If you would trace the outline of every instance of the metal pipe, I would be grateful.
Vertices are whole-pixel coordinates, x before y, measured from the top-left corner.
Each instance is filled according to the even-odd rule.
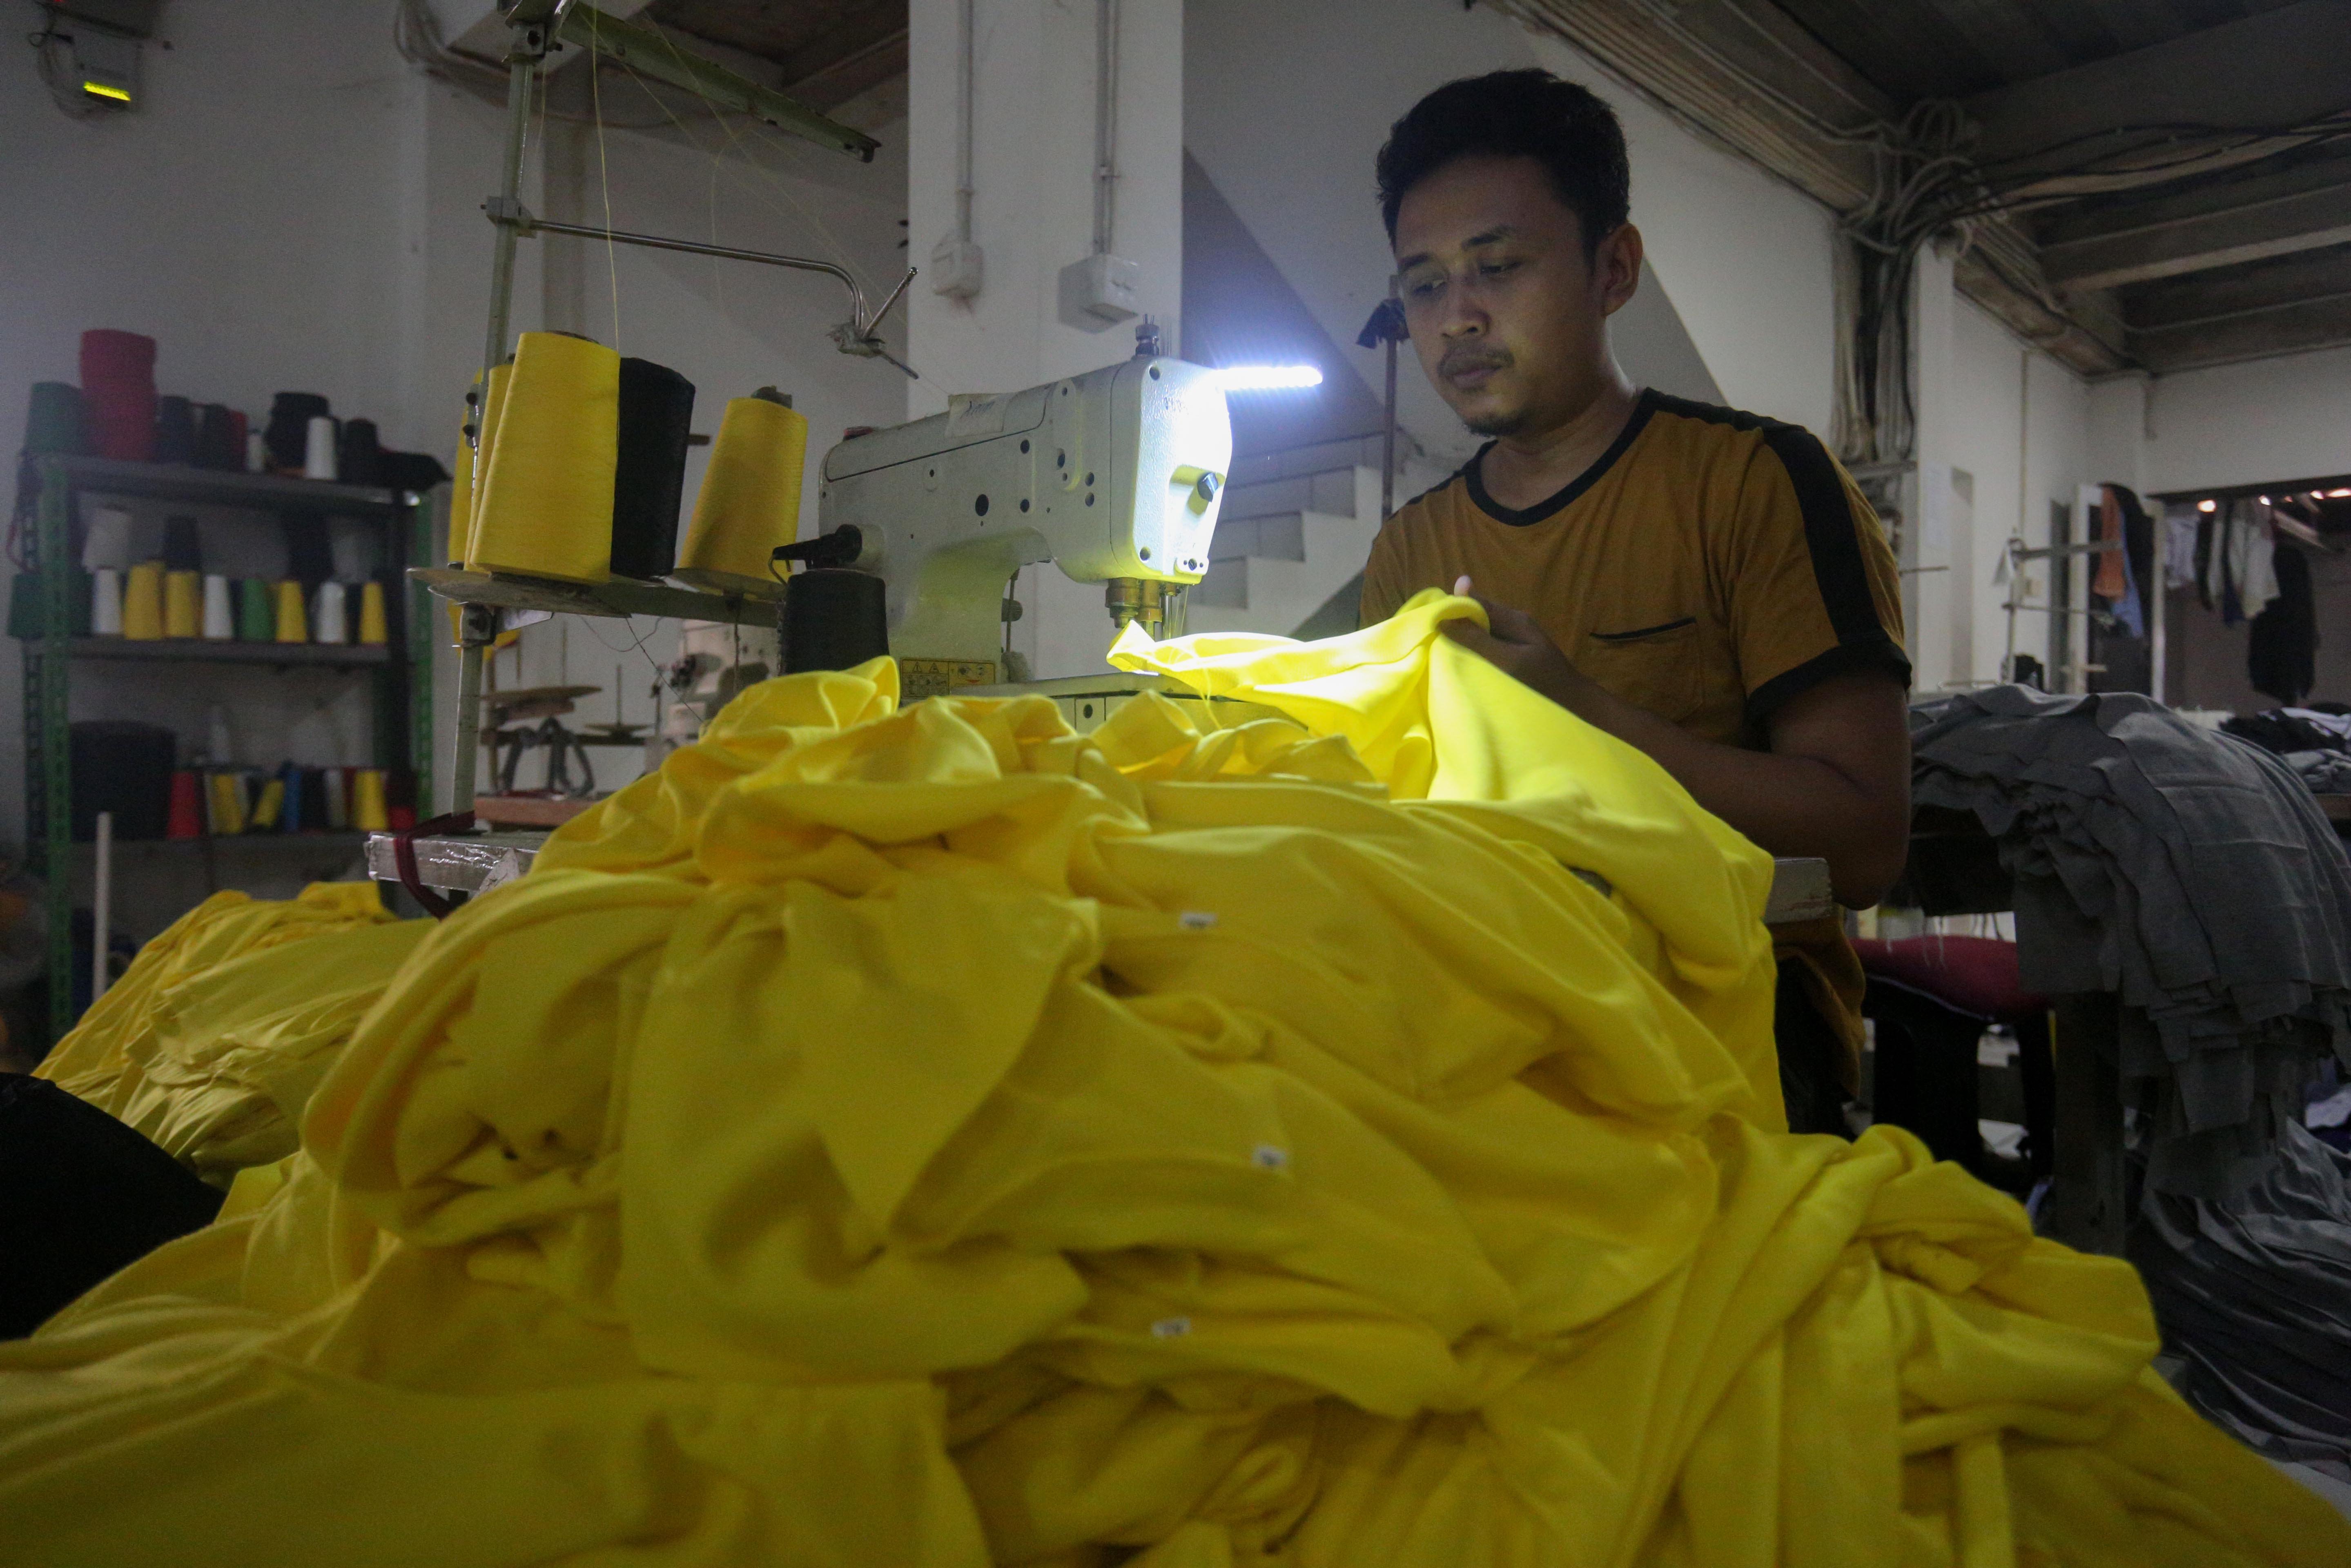
[[[958,137],[956,231],[958,241],[968,245],[972,241],[975,187],[975,121],[974,106],[976,74],[975,0],[961,0],[959,15],[960,31],[960,57],[957,84]]]
[[[485,659],[496,634],[496,612],[486,606],[465,605],[461,612],[461,659],[451,807],[453,812],[471,811],[474,806],[480,741],[481,696]],[[476,632],[486,622],[490,636],[477,639]]]
[[[544,35],[535,27],[517,27],[509,58],[507,137],[501,167],[501,196],[505,209],[511,211],[518,206],[533,91]],[[490,371],[506,358],[511,306],[517,229],[502,223],[496,227],[491,291],[481,383],[486,400]],[[469,423],[470,439],[477,448],[484,404]]]
[[[113,824],[112,811],[98,811],[95,822],[91,1000],[93,1007],[108,989],[108,932],[110,923]]]
[[[1093,252],[1098,255],[1109,254],[1113,250],[1116,167],[1116,132],[1119,16],[1118,0],[1098,0],[1098,52],[1097,120]]]
[[[558,222],[526,214],[498,223],[502,233],[533,234],[541,232],[728,259],[741,260],[831,275],[841,282],[850,294],[854,326],[859,340],[870,337],[881,316],[891,307],[916,274],[910,268],[878,308],[869,312],[861,287],[849,272],[835,264],[813,258],[783,256],[699,242]]]

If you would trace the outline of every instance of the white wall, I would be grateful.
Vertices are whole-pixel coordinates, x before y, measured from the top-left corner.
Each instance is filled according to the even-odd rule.
[[[78,380],[78,337],[86,327],[120,327],[157,338],[159,390],[265,413],[277,390],[323,392],[340,414],[375,419],[387,445],[450,454],[463,391],[481,354],[491,235],[477,205],[495,188],[502,110],[415,72],[392,48],[391,0],[246,0],[242,5],[173,6],[166,16],[172,48],[147,50],[147,103],[134,115],[76,123],[57,112],[36,79],[29,50],[0,65],[0,429],[21,431],[29,382]],[[902,265],[903,133],[884,126],[885,155],[870,167],[758,132],[738,147],[715,120],[688,119],[683,141],[611,131],[602,141],[559,128],[553,186],[540,181],[536,148],[524,200],[548,215],[601,217],[607,168],[615,225],[841,259],[883,289]],[[905,380],[883,362],[839,357],[820,335],[845,314],[838,286],[819,277],[622,250],[616,255],[622,350],[673,364],[699,387],[695,428],[712,432],[725,399],[770,382],[796,393],[820,451],[848,424],[903,418]],[[268,674],[166,671],[131,691],[76,670],[76,716],[124,712],[174,724],[189,750],[202,744],[203,709],[225,691],[252,717],[238,740],[256,763],[356,761],[366,737],[364,699]],[[541,238],[520,246],[515,325],[573,327],[610,340],[611,275],[580,241]],[[674,646],[674,625],[576,623],[569,636],[573,677],[608,685],[612,658],[586,649],[599,632],[644,674]],[[22,838],[22,754],[18,649],[0,643],[0,841]],[[530,631],[517,679],[556,679],[560,633]],[[435,714],[445,728],[454,691],[445,670]],[[632,717],[646,716],[641,682],[629,695]],[[903,341],[902,315],[884,332]]]
[[[2051,503],[2073,506],[2076,486],[2111,476],[2092,471],[2087,388],[2080,378],[2044,353],[2031,349],[1990,314],[1962,298],[1954,315],[1955,382],[1949,449],[1953,467],[1966,472],[1972,481],[1971,528],[1954,536],[1949,591],[1969,608],[1969,657],[1938,681],[1920,680],[1922,691],[1944,681],[1960,685],[1998,681],[2006,644],[2005,589],[1992,582],[2009,536],[2019,532],[2033,547],[2047,544]],[[2045,656],[2047,616],[2025,612],[2018,616],[2018,648],[2040,657]]]
[[[1353,353],[1369,385],[1381,382],[1377,353],[1351,346],[1369,312],[1385,294],[1393,263],[1374,196],[1373,161],[1392,123],[1430,89],[1460,77],[1538,65],[1591,87],[1617,109],[1626,131],[1633,172],[1632,216],[1644,232],[1653,269],[1728,402],[1825,431],[1833,399],[1834,328],[1829,217],[1809,200],[1684,131],[1561,40],[1528,32],[1499,14],[1411,0],[1355,0],[1343,7],[1301,0],[1192,0],[1186,10],[1185,142],[1333,340]],[[1457,465],[1478,446],[1420,375],[1408,370],[1400,381],[1401,422],[1446,467]]]
[[[2158,493],[2351,474],[2351,346],[2160,376],[2147,382],[2149,434],[2145,441],[2143,487]]]

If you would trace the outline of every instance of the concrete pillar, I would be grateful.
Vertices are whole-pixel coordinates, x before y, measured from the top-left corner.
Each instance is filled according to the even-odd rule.
[[[972,240],[983,256],[980,287],[967,298],[936,293],[933,250],[957,233],[959,0],[913,0],[910,10],[909,252],[921,275],[911,287],[907,348],[923,379],[908,385],[909,417],[941,412],[953,393],[1015,391],[1128,358],[1139,319],[1113,322],[1082,308],[1070,294],[1071,269],[1093,252],[1099,0],[975,0]],[[1134,264],[1134,307],[1157,320],[1171,352],[1180,345],[1182,210],[1182,0],[1117,0],[1115,197],[1112,252]],[[1099,670],[1113,632],[1100,585],[1072,583],[1050,564],[1026,569],[1015,591],[1027,611],[1011,639],[1039,678]]]
[[[1959,517],[1952,487],[1957,391],[1954,321],[1957,301],[1951,255],[1930,243],[1920,252],[1914,269],[1911,359],[1916,461],[1910,514],[1916,524],[1903,530],[1900,566],[1904,573],[1904,610],[1917,691],[1922,694],[1970,678],[1973,659],[1970,588],[1972,584],[1972,508]]]

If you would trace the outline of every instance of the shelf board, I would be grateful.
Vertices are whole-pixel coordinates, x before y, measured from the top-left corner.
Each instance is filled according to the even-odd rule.
[[[195,468],[183,465],[94,457],[53,455],[42,459],[44,465],[63,473],[77,489],[111,495],[279,511],[313,511],[346,517],[394,517],[405,511],[412,499],[407,492],[317,480]]]
[[[436,568],[411,568],[408,577],[437,596],[459,603],[476,603],[507,609],[620,618],[634,615],[700,620],[766,627],[774,624],[778,602],[773,598],[727,595],[661,583],[617,579],[591,585],[523,575]]]
[[[237,848],[329,851],[354,852],[362,850],[371,834],[355,830],[319,833],[270,831],[229,835],[204,835],[188,839],[115,840],[111,852],[117,860],[192,852],[209,844],[216,849]],[[78,857],[94,858],[94,842],[77,840],[72,847]]]
[[[190,639],[131,640],[118,636],[85,636],[70,639],[68,651],[72,658],[149,662],[218,663],[255,664],[281,666],[381,667],[391,663],[391,650],[384,644],[281,643]],[[37,650],[37,642],[27,645]]]

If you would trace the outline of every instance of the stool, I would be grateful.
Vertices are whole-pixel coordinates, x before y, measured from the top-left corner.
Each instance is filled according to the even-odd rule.
[[[2047,1001],[2022,989],[2014,943],[1980,937],[1922,936],[1888,941],[1858,940],[1854,944],[1867,978],[1863,1012],[1877,1025],[1873,1117],[1916,1133],[1938,1158],[1957,1161],[1984,1180],[2022,1192],[2051,1175],[2054,1100]],[[2022,1172],[1991,1155],[1982,1142],[1979,1123],[1978,1041],[1987,1025],[2009,1027],[2017,1038],[2025,1110],[2026,1157]]]

